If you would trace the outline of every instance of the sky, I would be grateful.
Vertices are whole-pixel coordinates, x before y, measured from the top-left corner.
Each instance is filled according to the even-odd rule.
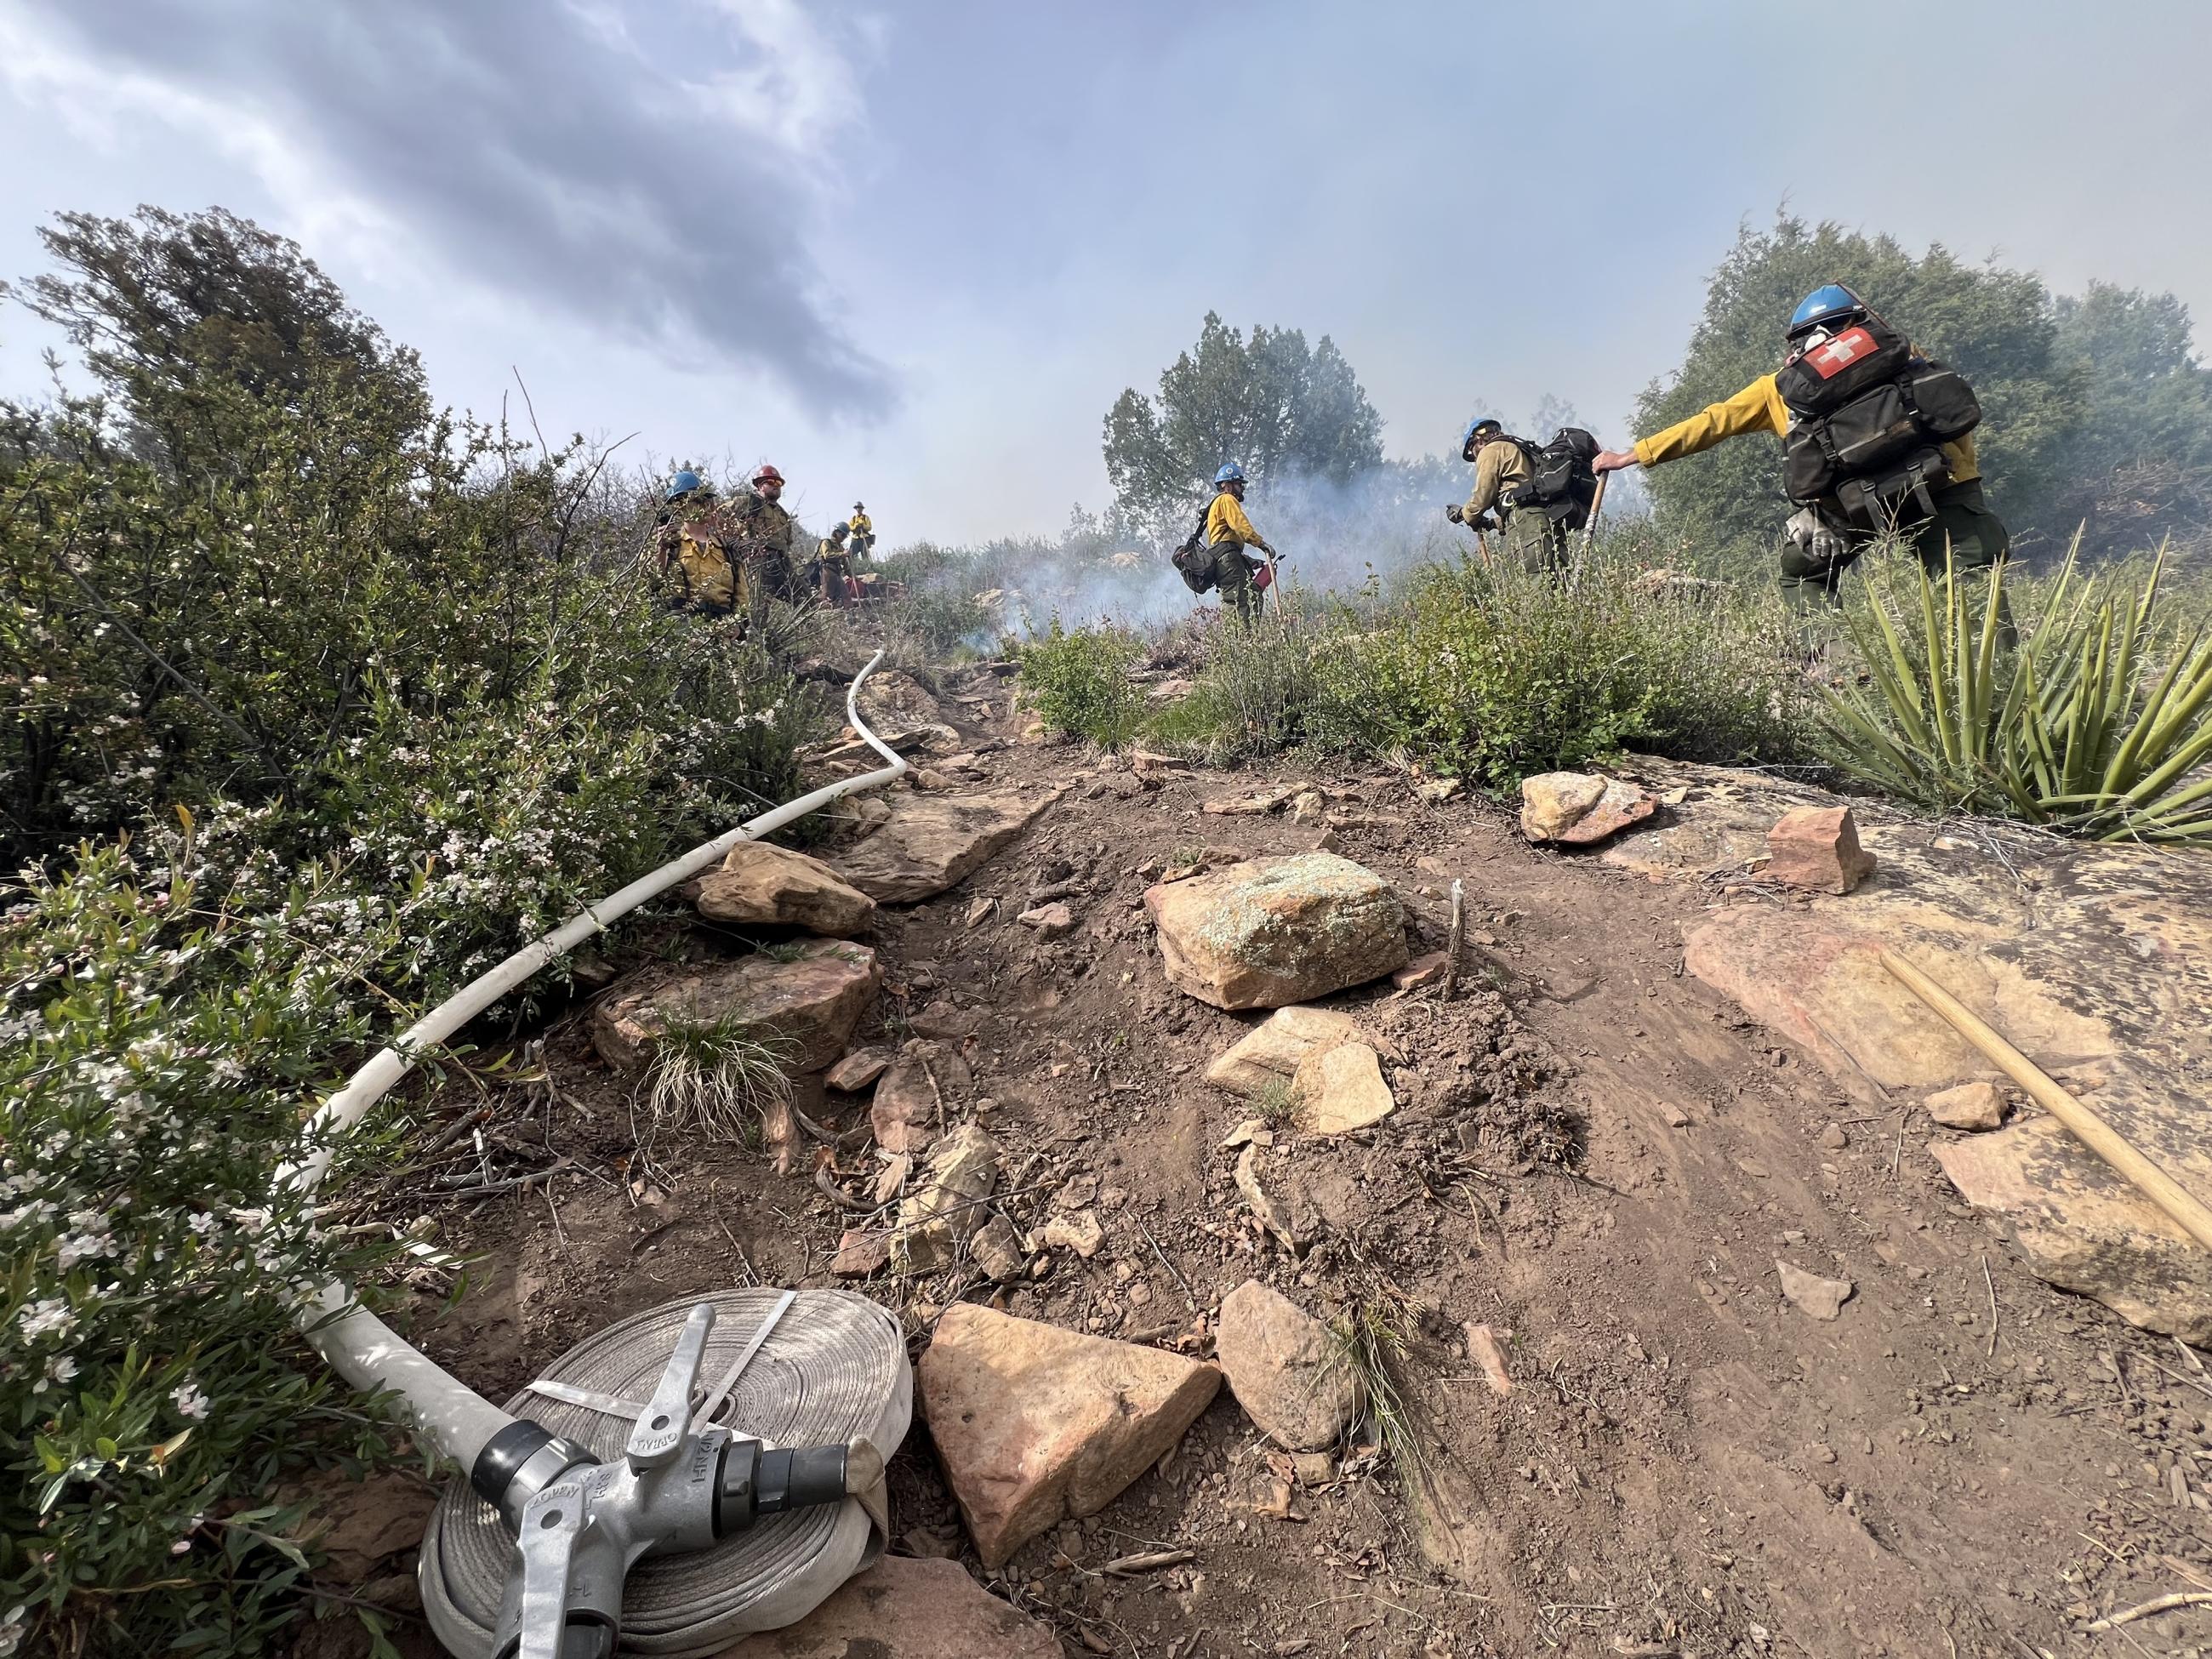
[[[1791,211],[2038,270],[2061,291],[2096,278],[2173,293],[2212,319],[2212,175],[2199,162],[2212,9],[2201,0],[2117,0],[2095,23],[2056,0],[1516,3],[1034,3],[968,0],[894,6],[815,0],[0,0],[0,276],[46,268],[34,229],[56,211],[223,206],[291,236],[393,337],[417,347],[442,400],[520,421],[523,385],[547,436],[620,440],[639,465],[696,459],[726,478],[773,459],[805,519],[825,522],[865,495],[885,546],[1048,532],[1109,497],[1099,449],[1103,415],[1124,386],[1150,390],[1206,313],[1333,337],[1368,388],[1395,457],[1448,451],[1474,413],[1520,416],[1555,395],[1610,444],[1627,440],[1635,392],[1679,361],[1711,270],[1743,223]],[[0,313],[0,396],[38,393],[52,332],[17,307]]]

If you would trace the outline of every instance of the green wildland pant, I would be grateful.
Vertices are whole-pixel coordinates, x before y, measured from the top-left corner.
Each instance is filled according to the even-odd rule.
[[[1563,524],[1554,520],[1540,509],[1528,508],[1511,512],[1504,518],[1502,533],[1508,558],[1517,559],[1524,570],[1530,574],[1564,571],[1570,561],[1570,533]]]
[[[1980,480],[1944,486],[1932,492],[1934,515],[1900,530],[1931,575],[1942,577],[1947,562],[1960,571],[1984,570],[2004,559],[2010,539],[2004,525],[1989,507]],[[1840,603],[1838,590],[1841,576],[1879,537],[1873,532],[1844,529],[1810,549],[1786,541],[1779,562],[1780,583],[1785,597],[1799,606],[1820,601]]]
[[[1262,591],[1255,585],[1253,567],[1240,542],[1231,540],[1212,544],[1214,579],[1225,613],[1232,608],[1241,622],[1249,623],[1257,618],[1262,605]]]

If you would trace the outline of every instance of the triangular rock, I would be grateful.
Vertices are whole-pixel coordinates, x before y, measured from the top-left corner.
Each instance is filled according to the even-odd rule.
[[[1024,1543],[1060,1522],[1098,1512],[1177,1443],[1218,1391],[1222,1374],[1215,1366],[1148,1347],[1088,1335],[959,1303],[945,1311],[919,1365],[919,1389],[932,1437],[985,1567],[998,1567]]]

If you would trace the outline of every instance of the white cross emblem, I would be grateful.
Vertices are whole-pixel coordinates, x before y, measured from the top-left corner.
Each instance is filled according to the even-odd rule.
[[[1838,337],[1823,346],[1816,355],[1824,362],[1838,368],[1848,363],[1860,355],[1868,343],[1866,337],[1854,333]]]

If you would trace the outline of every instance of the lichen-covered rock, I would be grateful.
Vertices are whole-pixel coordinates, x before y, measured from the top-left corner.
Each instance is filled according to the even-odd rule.
[[[841,940],[809,941],[790,954],[757,954],[723,963],[647,969],[602,997],[592,1011],[592,1043],[602,1059],[619,1073],[634,1074],[648,1064],[671,1021],[697,1026],[726,1022],[773,1039],[786,1072],[798,1074],[819,1071],[843,1054],[881,983],[881,969],[872,949]]]
[[[1146,895],[1170,981],[1198,999],[1224,1009],[1271,1008],[1308,1000],[1392,973],[1407,959],[1402,903],[1390,884],[1361,866],[1334,854],[1316,852],[1253,860],[1183,881],[1153,886]]]

